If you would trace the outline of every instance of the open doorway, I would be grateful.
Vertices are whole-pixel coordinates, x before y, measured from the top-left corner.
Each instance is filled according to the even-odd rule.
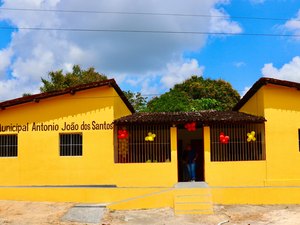
[[[179,125],[177,131],[177,136],[178,140],[177,141],[178,173],[178,182],[187,182],[191,180],[191,178],[189,175],[187,164],[188,162],[188,158],[186,150],[187,146],[190,145],[191,147],[195,152],[197,157],[196,158],[196,169],[195,167],[196,176],[195,180],[198,181],[204,181],[205,177],[204,176],[204,159],[203,136],[203,131],[202,126],[198,127],[198,125],[196,131],[191,132],[187,131],[184,127]]]

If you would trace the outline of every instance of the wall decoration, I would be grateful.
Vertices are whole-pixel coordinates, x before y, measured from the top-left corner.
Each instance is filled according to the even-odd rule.
[[[220,134],[219,139],[222,144],[228,144],[230,138],[229,137],[229,136],[224,134],[224,132],[220,132]]]
[[[255,132],[256,131],[251,131],[251,133],[247,133],[247,142],[256,141]]]
[[[125,128],[118,130],[117,134],[119,135],[117,136],[119,140],[118,143],[119,161],[122,162],[127,162],[128,150],[128,132]]]
[[[189,132],[196,131],[196,122],[193,122],[185,124],[185,127]]]
[[[124,129],[120,129],[122,130],[118,130],[118,139],[126,139],[128,136],[128,131]]]
[[[145,137],[145,141],[154,141],[154,139],[156,136],[154,133],[150,132],[149,131],[148,136]]]

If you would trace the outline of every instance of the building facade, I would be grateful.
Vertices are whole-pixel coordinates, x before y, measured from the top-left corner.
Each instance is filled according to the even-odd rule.
[[[136,113],[114,80],[97,82],[59,91],[39,94],[16,99],[0,103],[0,164],[2,169],[0,175],[0,198],[19,200],[89,202],[106,202],[111,209],[151,208],[156,207],[173,207],[177,213],[212,213],[212,204],[261,204],[300,203],[300,174],[298,166],[300,135],[300,105],[298,104],[300,84],[267,78],[260,78],[231,112],[208,111],[169,113]],[[196,152],[196,182],[191,184],[186,168],[185,147],[190,144]],[[191,202],[183,196],[191,196],[197,202]]]

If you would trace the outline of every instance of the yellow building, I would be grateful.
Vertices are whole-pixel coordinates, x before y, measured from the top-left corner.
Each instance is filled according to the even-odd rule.
[[[212,204],[263,204],[300,203],[300,169],[297,163],[299,159],[300,127],[300,106],[297,101],[299,93],[300,84],[267,78],[260,78],[235,107],[234,111],[226,112],[209,111],[169,113],[136,113],[114,80],[110,80],[83,85],[63,90],[24,97],[0,103],[0,199],[47,201],[99,202],[106,203],[110,209],[123,209],[165,207],[173,207],[176,213],[212,213]],[[184,150],[189,144],[196,152],[196,182],[191,182],[186,167],[186,155]]]

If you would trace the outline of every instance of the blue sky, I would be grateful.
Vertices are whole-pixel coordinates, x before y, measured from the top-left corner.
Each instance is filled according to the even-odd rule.
[[[289,63],[294,57],[299,56],[300,50],[300,42],[294,38],[280,37],[248,36],[232,36],[225,38],[211,38],[197,56],[194,55],[205,67],[204,77],[221,78],[227,80],[242,94],[246,87],[250,87],[260,76],[269,76],[273,78],[274,74],[261,73],[264,65],[272,63],[275,67],[279,69],[285,64]],[[255,4],[253,2],[244,0],[234,1],[230,4],[223,6],[227,13],[233,17],[237,16],[260,18],[270,18],[285,19],[289,20],[296,17],[300,6],[300,1],[278,1],[274,0],[270,1],[265,1]],[[262,20],[231,18],[238,23],[243,29],[243,33],[276,34],[294,34],[283,27],[287,20]],[[275,76],[275,78],[291,80],[300,82],[299,70],[295,77],[289,76]]]
[[[300,36],[300,1],[294,0],[172,0],[153,0],[149,1],[127,0],[92,0],[85,2],[78,0],[2,0],[0,8],[0,100],[12,99],[26,93],[38,93],[41,85],[41,77],[46,78],[49,71],[60,70],[69,71],[74,64],[79,64],[84,68],[95,67],[97,71],[104,73],[110,78],[115,78],[122,89],[142,92],[145,97],[163,93],[175,84],[189,78],[193,74],[214,79],[223,79],[231,83],[236,90],[242,95],[262,76],[300,82]],[[178,32],[204,32],[204,34],[176,33],[178,34],[162,33],[108,32],[103,30],[173,31]],[[51,28],[51,30],[31,30],[22,28]],[[74,28],[82,30],[79,32],[62,30]],[[276,36],[252,35],[248,34],[271,34]],[[216,35],[219,33],[230,33],[235,35]],[[150,15],[146,13],[158,13],[164,15]],[[185,16],[168,15],[166,14],[184,14]],[[86,29],[99,30],[94,32],[86,31]],[[72,11],[74,12],[62,12],[58,10]],[[293,35],[288,37],[281,35]]]

